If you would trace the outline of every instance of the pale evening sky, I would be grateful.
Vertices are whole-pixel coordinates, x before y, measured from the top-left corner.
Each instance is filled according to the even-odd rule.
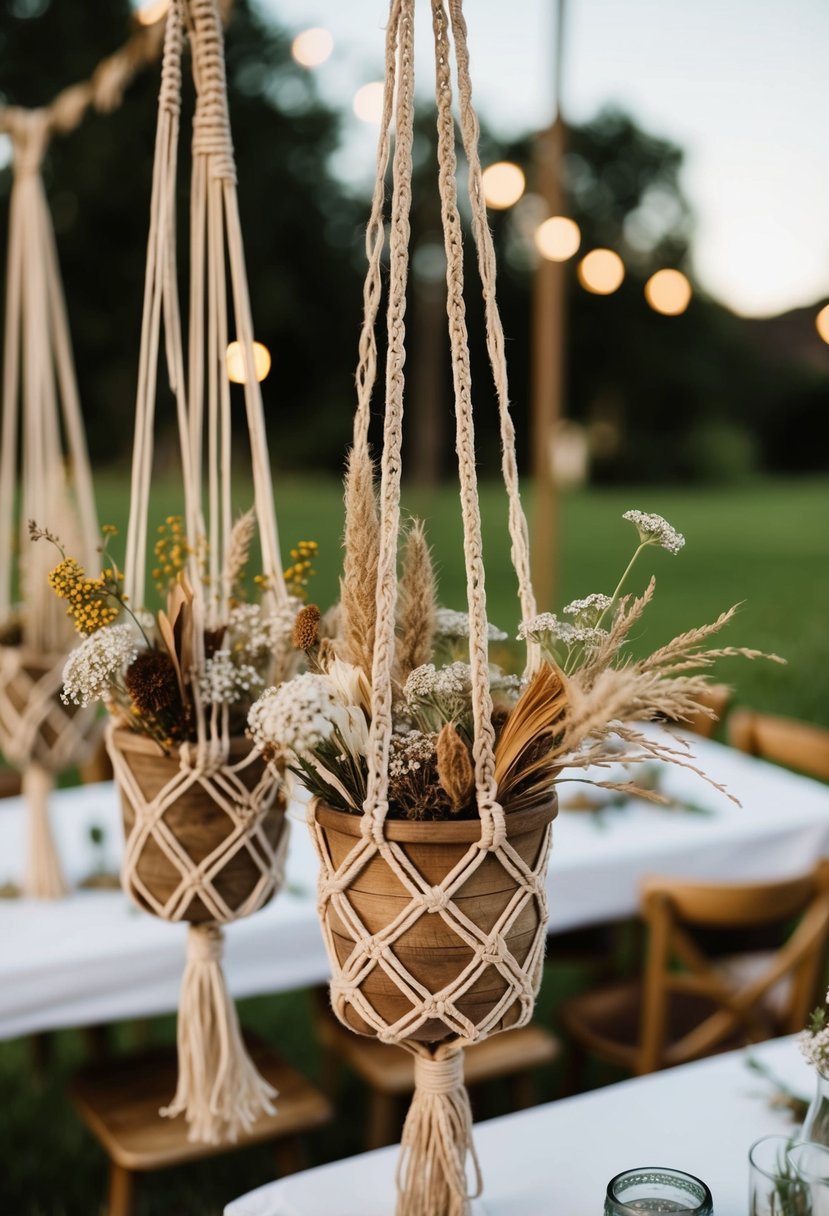
[[[651,132],[674,139],[687,151],[682,183],[695,212],[694,270],[703,288],[741,313],[765,316],[829,296],[829,5],[825,0],[569,0],[564,97],[566,115],[576,122],[592,117],[603,103],[615,102],[627,109]],[[474,85],[481,114],[496,131],[511,135],[546,124],[551,116],[552,0],[468,0],[466,7]],[[259,0],[260,6],[293,31],[321,24],[336,38],[333,56],[315,72],[322,95],[349,115],[349,139],[339,167],[356,181],[370,178],[376,130],[351,119],[351,99],[358,85],[382,76],[383,29],[389,0]],[[429,5],[420,7],[420,87],[430,90]]]

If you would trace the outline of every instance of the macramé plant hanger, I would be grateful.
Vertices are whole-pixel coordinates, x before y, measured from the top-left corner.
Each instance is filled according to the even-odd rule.
[[[41,176],[41,165],[55,122],[66,117],[54,108],[47,110],[6,109],[1,120],[11,137],[13,178],[10,208],[2,402],[2,455],[0,459],[0,747],[7,760],[21,771],[27,806],[28,832],[24,890],[34,898],[57,898],[66,892],[48,818],[48,798],[56,773],[87,760],[100,739],[100,723],[94,707],[63,706],[60,697],[64,662],[76,636],[63,606],[49,591],[46,574],[53,563],[47,547],[30,545],[26,531],[29,519],[63,534],[88,563],[94,563],[98,532],[91,477],[52,223]]]
[[[224,364],[231,317],[244,354],[245,399],[264,587],[263,602],[271,613],[291,612],[280,561],[261,396],[254,369],[252,324],[237,201],[235,168],[228,113],[222,32],[216,0],[173,0],[166,25],[155,154],[124,583],[129,604],[144,606],[157,370],[162,343],[176,404],[188,544],[187,575],[170,590],[166,614],[157,614],[168,654],[176,653],[193,712],[193,723],[186,740],[163,749],[152,739],[113,721],[106,739],[122,795],[126,835],[122,881],[135,901],[163,919],[191,922],[178,1022],[179,1090],[164,1114],[186,1114],[192,1140],[218,1141],[233,1138],[262,1111],[271,1111],[274,1093],[249,1060],[221,971],[222,925],[260,909],[280,886],[287,839],[284,787],[240,734],[231,734],[229,704],[201,691],[209,641],[227,625],[233,584],[228,572],[235,531],[232,518],[230,391]],[[188,349],[185,361],[176,284],[176,170],[184,35],[189,39],[196,96],[193,124],[190,211],[190,289]]]
[[[320,860],[319,898],[324,934],[332,966],[331,997],[335,1013],[351,1030],[402,1045],[415,1055],[415,1092],[404,1130],[398,1177],[398,1216],[462,1216],[470,1210],[466,1166],[471,1153],[478,1194],[482,1182],[471,1140],[471,1113],[463,1081],[463,1046],[530,1020],[541,974],[547,919],[544,879],[556,800],[507,815],[498,803],[480,514],[476,481],[471,379],[464,303],[463,262],[451,80],[452,45],[457,69],[460,128],[466,155],[473,230],[485,303],[488,348],[498,400],[512,551],[524,619],[537,614],[530,580],[526,523],[518,492],[514,431],[509,412],[503,334],[495,300],[495,265],[481,183],[477,120],[472,105],[463,0],[430,0],[435,45],[439,186],[447,266],[447,297],[468,602],[477,820],[414,823],[388,818],[404,382],[406,285],[408,272],[414,102],[414,0],[391,0],[387,33],[384,102],[373,205],[367,235],[368,263],[350,479],[373,477],[367,439],[370,403],[376,379],[376,327],[381,295],[380,265],[385,241],[384,198],[392,119],[394,123],[384,427],[379,508],[380,522],[367,795],[361,817],[313,803],[310,826]]]

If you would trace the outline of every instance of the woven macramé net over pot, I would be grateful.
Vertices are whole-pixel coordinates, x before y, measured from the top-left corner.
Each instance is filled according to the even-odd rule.
[[[507,842],[527,867],[528,875],[520,877],[510,871],[497,853],[480,849],[476,864],[468,865],[468,854],[481,840],[481,820],[415,822],[387,819],[383,827],[384,846],[392,850],[411,886],[405,885],[370,837],[363,837],[363,818],[316,803],[311,809],[312,831],[321,862],[319,892],[326,941],[332,968],[332,1003],[339,1019],[354,1032],[384,1039],[436,1043],[457,1035],[474,1040],[482,1029],[488,1034],[527,1022],[533,1009],[514,977],[530,976],[533,991],[537,991],[543,960],[547,917],[543,886],[551,823],[558,810],[555,794],[547,804],[506,816]]]
[[[129,895],[142,907],[165,919],[186,920],[192,924],[225,923],[250,914],[265,905],[276,891],[287,824],[282,787],[245,738],[233,738],[226,763],[201,775],[195,768],[196,745],[192,745],[193,767],[188,767],[186,747],[166,755],[152,739],[121,727],[109,731],[108,746],[119,779],[126,844],[122,882]]]
[[[94,708],[65,705],[60,699],[66,654],[42,655],[24,646],[5,646],[0,646],[0,748],[9,763],[22,770],[35,763],[52,775],[89,759],[98,743],[103,729],[103,722]]]

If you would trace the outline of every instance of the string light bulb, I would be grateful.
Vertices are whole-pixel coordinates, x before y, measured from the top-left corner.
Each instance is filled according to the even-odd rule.
[[[667,316],[678,316],[686,311],[692,296],[692,288],[688,279],[682,272],[675,269],[666,268],[656,272],[648,279],[644,289],[645,298],[653,310]]]
[[[227,374],[230,381],[237,384],[244,384],[246,380],[246,371],[243,347],[241,343],[235,340],[229,343],[226,353],[226,360]],[[268,349],[264,344],[254,341],[252,345],[253,353],[254,368],[257,381],[261,382],[266,378],[270,370],[272,362],[271,355]]]
[[[382,120],[384,84],[380,81],[374,81],[365,84],[358,89],[354,96],[352,104],[355,115],[363,122],[379,126]]]
[[[581,242],[581,232],[577,223],[566,216],[553,216],[543,221],[536,230],[534,236],[535,246],[541,256],[550,261],[561,262],[568,260],[577,252]]]
[[[294,38],[291,50],[292,56],[299,65],[308,68],[316,68],[325,62],[332,54],[334,43],[331,33],[326,29],[319,27],[313,27],[303,31]]]
[[[496,210],[505,210],[515,205],[524,193],[526,183],[524,173],[519,166],[511,162],[502,161],[491,164],[482,173],[482,184],[486,206]]]
[[[150,26],[155,24],[167,15],[170,5],[170,0],[150,0],[150,2],[137,9],[135,17],[139,24],[146,26]]]
[[[578,278],[584,288],[594,294],[609,295],[616,291],[621,285],[624,279],[624,265],[620,256],[610,249],[599,248],[591,251],[583,258],[578,267]]]
[[[821,339],[829,345],[829,303],[818,312],[815,322],[817,331]]]

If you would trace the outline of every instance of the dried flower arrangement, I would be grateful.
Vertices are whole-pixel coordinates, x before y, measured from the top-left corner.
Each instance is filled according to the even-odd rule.
[[[315,542],[303,541],[291,553],[293,564],[284,573],[289,595],[285,605],[247,600],[246,576],[255,529],[253,510],[240,516],[231,532],[221,584],[227,590],[229,607],[225,623],[204,631],[203,664],[196,663],[193,630],[193,593],[186,566],[193,552],[179,516],[169,516],[158,528],[152,577],[164,606],[155,613],[133,607],[125,594],[123,573],[107,549],[117,530],[111,525],[104,525],[100,574],[90,577],[75,558],[67,556],[57,535],[30,521],[30,539],[51,541],[62,557],[48,575],[49,586],[66,605],[66,613],[85,640],[68,655],[64,670],[62,699],[67,705],[88,706],[102,701],[118,723],[155,740],[164,751],[196,738],[197,702],[206,710],[224,707],[230,735],[242,735],[250,704],[270,680],[287,681],[298,669],[302,656],[292,643],[295,620],[302,606],[318,549]],[[267,582],[258,574],[251,581],[261,593]],[[202,583],[209,588],[210,576],[204,569]]]
[[[815,1008],[810,1015],[806,1028],[800,1033],[798,1041],[802,1054],[809,1063],[815,1067],[818,1072],[825,1076],[829,1076],[829,1012],[826,1005]],[[829,992],[826,999],[829,1003]]]
[[[707,642],[733,618],[734,607],[708,625],[685,632],[644,658],[633,660],[627,649],[632,627],[641,619],[655,592],[654,578],[640,596],[622,593],[639,555],[651,546],[677,555],[685,539],[658,515],[629,510],[623,517],[637,528],[638,545],[613,594],[593,593],[566,606],[560,616],[547,612],[521,623],[517,637],[528,645],[528,663],[522,679],[490,664],[498,801],[508,813],[544,803],[560,780],[573,780],[573,769],[592,771],[583,778],[606,788],[633,791],[659,802],[659,790],[597,779],[595,770],[613,764],[660,760],[695,767],[681,741],[642,730],[642,723],[659,719],[682,722],[700,709],[712,664],[723,656],[760,657],[760,652],[733,646],[709,648]],[[267,689],[251,708],[248,725],[258,747],[281,768],[291,769],[317,799],[338,810],[359,814],[366,796],[372,662],[375,621],[374,589],[379,527],[373,468],[352,458],[346,477],[345,567],[341,588],[339,639],[320,642],[314,617],[300,614],[295,642],[308,654],[310,670],[294,682]],[[436,579],[423,525],[417,519],[407,526],[403,540],[395,655],[394,728],[388,759],[390,818],[465,819],[476,818],[470,666],[460,656],[470,643],[467,614],[437,607]],[[489,625],[489,641],[503,640],[508,635]]]

